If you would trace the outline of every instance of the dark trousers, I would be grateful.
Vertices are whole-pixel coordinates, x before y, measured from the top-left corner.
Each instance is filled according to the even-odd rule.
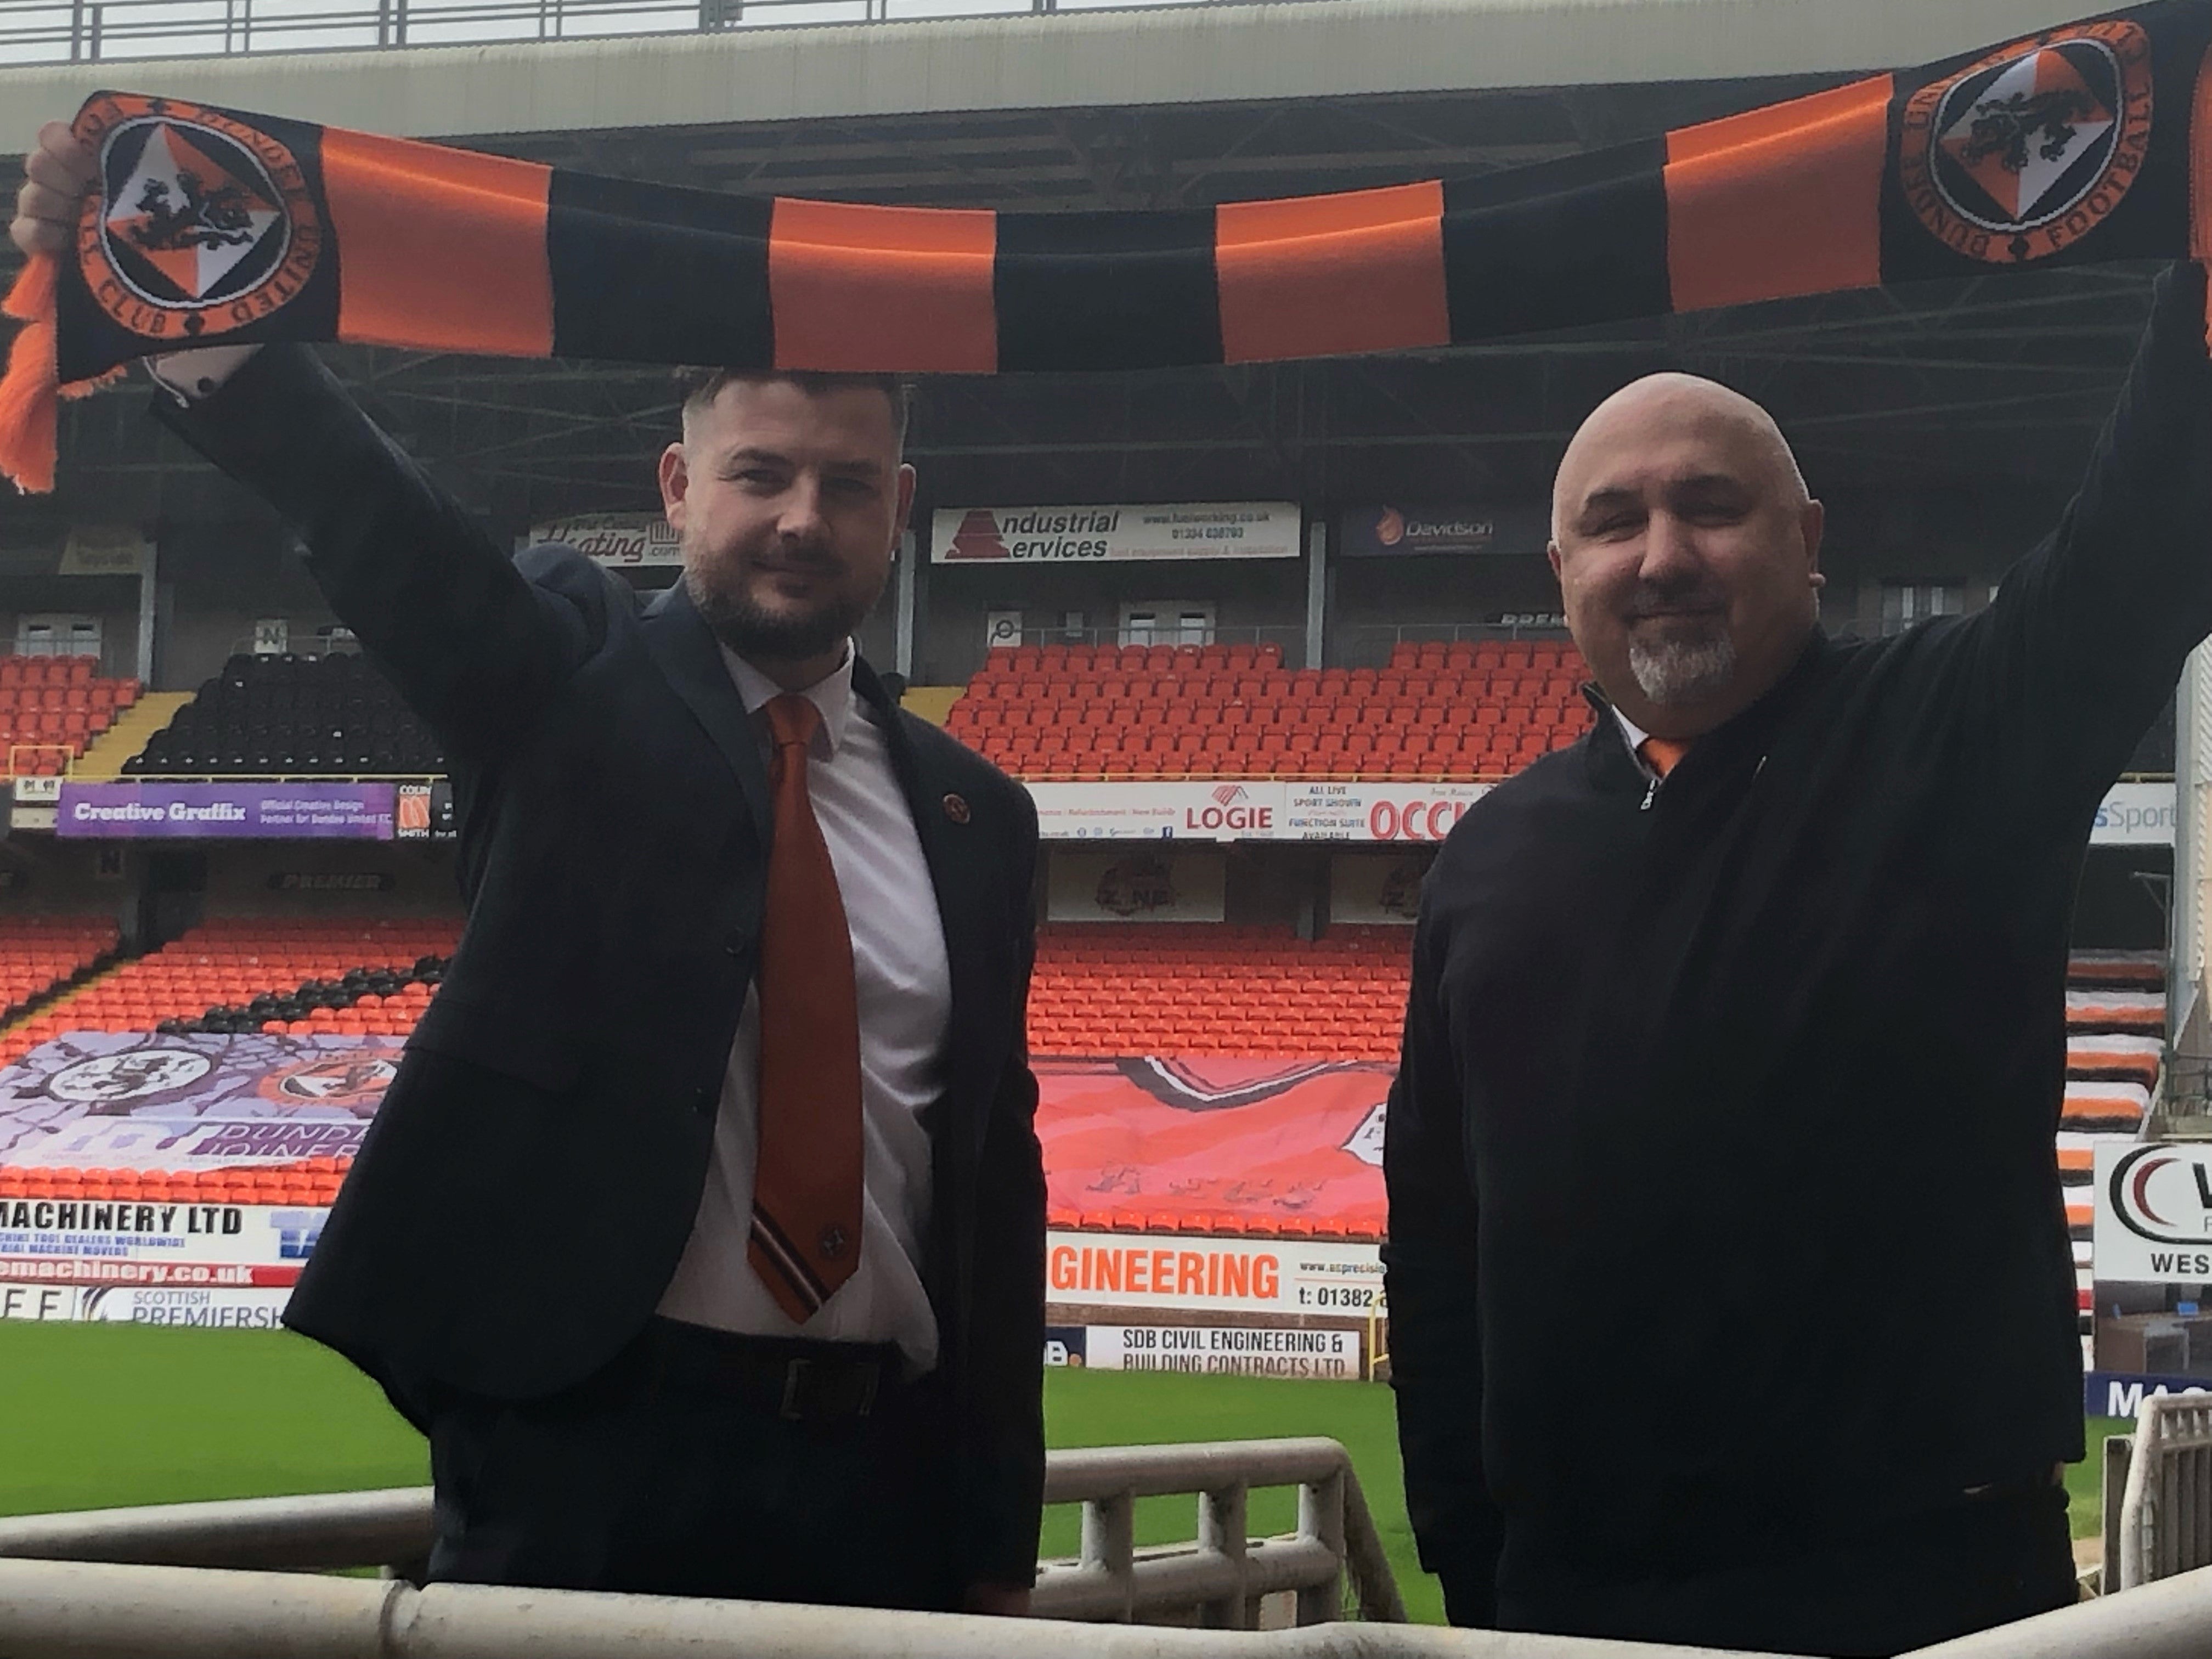
[[[791,1392],[773,1384],[786,1358],[812,1357],[823,1374],[852,1364],[856,1350],[838,1345],[744,1338],[659,1319],[612,1364],[579,1387],[544,1400],[515,1402],[456,1395],[432,1401],[428,1413],[437,1522],[428,1580],[942,1611],[956,1607],[963,1589],[947,1555],[941,1393],[934,1376],[903,1384],[890,1350],[865,1415],[853,1411],[850,1389]]]
[[[2064,1490],[2054,1486],[2006,1490],[1897,1520],[1876,1530],[1799,1551],[1747,1549],[1738,1563],[1680,1576],[1613,1580],[1595,1574],[1508,1566],[1500,1575],[1499,1626],[1508,1629],[1769,1652],[1868,1659],[1901,1653],[2071,1604],[2076,1593]]]

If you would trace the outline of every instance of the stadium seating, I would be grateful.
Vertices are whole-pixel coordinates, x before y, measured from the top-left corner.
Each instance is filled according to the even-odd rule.
[[[140,696],[138,681],[100,677],[96,659],[88,656],[0,656],[0,778],[57,775]]]
[[[1087,924],[1051,925],[1041,929],[1029,1008],[1032,1051],[1048,1055],[1219,1054],[1395,1060],[1406,995],[1410,928],[1339,927],[1319,940],[1300,941],[1287,929],[1235,925]]]
[[[445,771],[445,757],[384,678],[360,654],[334,653],[323,656],[234,655],[122,769],[123,775],[197,776],[428,775]]]
[[[112,919],[69,915],[0,915],[0,1024],[35,1000],[56,992],[116,948],[119,933]]]
[[[70,1030],[150,1031],[162,1029],[319,1035],[404,1036],[412,1030],[459,937],[459,918],[228,918],[211,921],[160,950],[95,979],[0,1038],[0,1066],[54,1036]]]
[[[2166,1020],[2163,959],[2157,952],[2081,952],[2070,959],[2067,994],[2068,1080],[2063,1120],[2068,1128],[2093,1133],[2135,1133],[2146,1117],[2157,1085]]]
[[[324,1206],[332,1202],[352,1161],[350,1157],[321,1157],[284,1164],[191,1171],[171,1171],[100,1168],[70,1170],[0,1166],[0,1198],[49,1199],[72,1200]]]
[[[2163,1054],[2166,1009],[2163,957],[2160,952],[2076,952],[2069,962],[2066,996],[2067,1068],[2057,1155],[2086,1309],[2094,1216],[2094,1162],[2098,1142],[2132,1139],[2141,1130],[2157,1094]]]
[[[1587,669],[1566,640],[1522,640],[1397,645],[1389,667],[1284,670],[1275,645],[996,647],[947,716],[946,729],[1016,775],[1041,780],[1256,776],[1466,778],[1505,775],[1581,735],[1592,716],[1578,690]]]

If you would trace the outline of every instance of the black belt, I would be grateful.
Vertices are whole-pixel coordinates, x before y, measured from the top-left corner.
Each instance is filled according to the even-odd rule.
[[[902,1389],[900,1350],[893,1344],[844,1343],[752,1336],[726,1332],[655,1316],[639,1339],[644,1359],[656,1383],[694,1388],[737,1398],[754,1408],[787,1420],[820,1424],[853,1421],[870,1417],[884,1398]]]
[[[1969,1502],[2009,1499],[2033,1496],[2063,1486],[2065,1465],[2056,1462],[2046,1470],[2030,1475],[1980,1484],[1964,1489],[1961,1496]]]

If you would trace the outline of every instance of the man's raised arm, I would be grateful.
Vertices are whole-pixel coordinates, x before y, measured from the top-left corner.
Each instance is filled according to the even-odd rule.
[[[1980,707],[1976,729],[1989,738],[1991,775],[2049,787],[2051,807],[2078,815],[2103,794],[2171,692],[2189,650],[2212,631],[2212,363],[2207,358],[2203,267],[2187,263],[2168,269],[2156,282],[2152,316],[2117,404],[2100,434],[2081,488],[2051,537],[2008,572],[1988,611],[1971,620],[1968,693]]]
[[[161,419],[200,453],[269,502],[309,550],[308,568],[340,619],[353,630],[410,703],[457,756],[491,759],[516,740],[566,674],[593,648],[599,611],[571,604],[525,580],[507,555],[410,458],[374,426],[304,347],[184,353],[170,360],[155,405]],[[27,164],[10,237],[27,255],[66,257],[79,202],[94,181],[94,158],[63,123],[48,123]]]

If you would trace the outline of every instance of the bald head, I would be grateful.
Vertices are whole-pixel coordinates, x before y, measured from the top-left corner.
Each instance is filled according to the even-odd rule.
[[[1821,514],[1779,428],[1763,408],[1735,391],[1698,377],[1665,373],[1633,382],[1598,405],[1571,441],[1554,480],[1551,556],[1571,627],[1604,691],[1635,723],[1661,736],[1691,738],[1720,724],[1763,694],[1789,669],[1816,622]]]
[[[1765,408],[1735,389],[1698,376],[1671,372],[1651,374],[1628,384],[1602,401],[1586,418],[1568,445],[1554,477],[1552,527],[1556,541],[1565,512],[1581,510],[1591,477],[1623,448],[1642,449],[1654,434],[1696,432],[1740,457],[1747,467],[1765,476],[1783,497],[1802,506],[1811,498],[1796,458],[1779,428]]]

